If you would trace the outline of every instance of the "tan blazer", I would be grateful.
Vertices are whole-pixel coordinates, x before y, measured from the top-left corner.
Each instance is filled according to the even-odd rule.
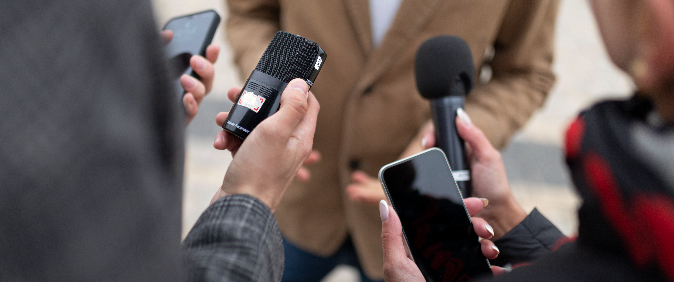
[[[481,128],[496,147],[503,147],[514,132],[522,126],[543,103],[555,79],[551,69],[553,54],[553,36],[558,0],[404,0],[380,47],[373,50],[368,0],[228,0],[227,33],[242,79],[248,76],[276,31],[283,30],[300,35],[318,43],[328,54],[326,62],[312,89],[321,105],[314,146],[322,155],[321,162],[310,167],[312,177],[308,183],[294,182],[275,213],[284,236],[296,246],[321,256],[331,255],[342,245],[347,236],[351,236],[364,270],[371,278],[383,278],[382,253],[380,236],[381,226],[377,206],[354,203],[344,193],[354,169],[360,169],[374,177],[382,165],[397,159],[425,121],[430,120],[429,103],[417,93],[413,72],[414,56],[420,44],[433,36],[447,34],[464,38],[471,48],[475,65],[491,68],[491,80],[478,85],[467,99],[466,110],[476,125]]]

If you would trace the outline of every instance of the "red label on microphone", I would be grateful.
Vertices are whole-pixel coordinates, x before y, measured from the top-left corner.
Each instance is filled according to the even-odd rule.
[[[252,110],[257,113],[260,109],[266,100],[264,97],[257,95],[252,92],[246,91],[244,91],[239,99],[238,104]]]

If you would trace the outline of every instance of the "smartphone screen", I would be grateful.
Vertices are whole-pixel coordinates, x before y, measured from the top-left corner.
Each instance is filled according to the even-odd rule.
[[[182,74],[191,75],[197,77],[190,67],[189,61],[193,55],[200,55],[204,56],[207,46],[211,43],[220,20],[220,16],[213,10],[206,11],[171,19],[165,26],[163,30],[172,30],[174,34],[173,38],[165,47],[166,55],[169,61],[169,72],[178,96],[181,98],[184,92],[179,80]]]
[[[436,147],[385,166],[380,171],[379,176],[388,198],[400,218],[407,243],[415,262],[428,281],[467,281],[479,276],[491,275],[490,264],[482,253],[478,237],[474,231],[469,215],[464,205],[462,196],[459,191],[444,153]]]

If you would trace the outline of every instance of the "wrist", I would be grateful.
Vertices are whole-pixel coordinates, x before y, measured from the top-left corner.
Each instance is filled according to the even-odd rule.
[[[279,197],[275,191],[274,187],[268,187],[262,188],[258,186],[252,185],[224,185],[219,190],[222,191],[223,197],[227,195],[238,194],[243,194],[251,196],[257,199],[269,207],[273,212],[280,201]]]

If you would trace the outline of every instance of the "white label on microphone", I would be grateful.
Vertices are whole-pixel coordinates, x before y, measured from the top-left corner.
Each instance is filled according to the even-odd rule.
[[[470,171],[468,170],[456,170],[458,171],[453,171],[452,174],[454,178],[455,181],[469,181],[470,179]]]
[[[315,67],[316,70],[319,70],[322,63],[322,58],[319,56],[317,59],[317,60],[314,67]]]
[[[238,104],[254,111],[258,113],[263,104],[266,100],[266,98],[257,95],[252,92],[244,91],[241,96],[238,102]]]

